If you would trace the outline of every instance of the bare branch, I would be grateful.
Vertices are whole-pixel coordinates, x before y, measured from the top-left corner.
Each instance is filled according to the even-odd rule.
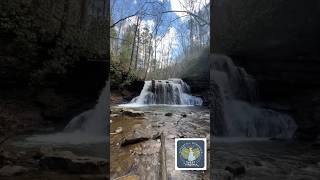
[[[187,11],[186,11],[170,10],[169,11],[165,11],[161,12],[162,14],[169,13],[181,12],[186,13],[189,15],[194,17],[202,21],[203,22],[205,23],[200,25],[206,25],[210,23],[208,22],[204,19],[197,15],[191,12]],[[127,19],[135,16],[139,14],[140,12],[141,11],[137,11],[137,12],[133,14],[126,17],[120,19],[111,25],[110,24],[110,28],[112,28],[116,26],[116,25],[122,21],[126,20]]]
[[[197,15],[189,11],[185,11],[173,10],[168,10],[170,11],[166,11],[160,12],[164,14],[165,13],[170,13],[181,12],[189,14],[189,15],[194,17],[200,20],[206,24],[209,24],[209,22],[208,22],[204,19]]]
[[[137,11],[137,12],[131,15],[120,19],[111,25],[110,24],[110,28],[112,28],[116,26],[116,25],[122,21],[126,20],[127,19],[135,16],[139,14],[140,11]]]

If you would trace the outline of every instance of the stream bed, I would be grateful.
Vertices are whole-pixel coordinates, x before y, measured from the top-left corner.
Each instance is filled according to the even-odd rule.
[[[214,138],[213,170],[213,180],[223,180],[227,179],[232,180],[288,180],[316,180],[320,179],[320,144],[318,143],[295,142],[291,140],[280,140],[275,141],[268,138]]]
[[[160,159],[159,154],[161,145],[160,134],[163,133],[165,140],[167,174],[169,179],[186,180],[209,179],[209,175],[208,171],[175,171],[174,154],[175,138],[184,137],[205,137],[209,138],[209,109],[205,107],[197,106],[165,105],[147,105],[149,106],[131,107],[127,107],[115,106],[111,108],[110,148],[111,156],[110,178],[114,179],[125,176],[133,176],[148,180],[159,179],[160,169]],[[130,144],[125,143],[133,139],[139,139],[140,141]]]

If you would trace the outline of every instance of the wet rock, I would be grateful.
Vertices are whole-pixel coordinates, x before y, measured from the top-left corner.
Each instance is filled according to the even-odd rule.
[[[232,162],[228,165],[226,166],[225,170],[229,171],[230,172],[235,176],[237,176],[245,174],[246,170],[245,172],[245,166],[239,162],[238,161],[234,161]]]
[[[129,175],[127,176],[123,176],[115,179],[120,180],[140,180],[140,177],[135,175]]]
[[[213,179],[224,180],[233,180],[233,176],[229,171],[223,170],[216,170],[218,169],[214,170],[213,175]]]
[[[69,151],[57,151],[59,152],[54,152],[46,155],[41,158],[39,162],[40,168],[45,169],[57,171],[68,173],[85,174],[104,174],[107,167],[106,165],[107,163],[106,159],[101,158],[91,157],[78,156]]]
[[[31,153],[33,158],[35,159],[39,159],[45,155],[53,152],[53,148],[49,146],[42,146],[37,150],[36,150]]]
[[[274,141],[285,141],[287,139],[279,137],[275,136],[277,137],[273,137],[269,138],[269,140]]]
[[[0,167],[4,166],[5,165],[11,165],[16,163],[19,159],[18,153],[14,150],[13,151],[11,150],[0,150]]]
[[[116,117],[119,115],[117,114],[111,114],[110,116],[111,118]]]
[[[174,114],[172,113],[166,113],[165,116],[172,116]]]
[[[20,175],[28,171],[28,169],[22,166],[14,166],[9,165],[2,167],[0,170],[0,176],[9,176]]]
[[[139,138],[131,137],[133,138],[123,139],[122,143],[121,141],[121,146],[124,147],[130,145],[135,144],[149,140],[149,138],[143,137],[137,137]]]
[[[160,124],[156,125],[152,125],[153,128],[158,128],[163,126],[163,124]]]
[[[178,134],[179,139],[180,138],[184,138],[186,136],[182,134]]]
[[[185,118],[186,116],[187,118],[187,114],[184,113],[180,115]]]
[[[127,90],[123,90],[121,93],[123,97],[123,100],[128,101],[129,101],[138,95],[137,94],[136,92],[132,92]]]
[[[264,177],[268,177],[270,178],[275,175],[273,169],[269,167],[257,166],[252,166],[254,167],[249,167],[246,171],[246,176],[251,177],[257,177],[255,178]]]
[[[117,132],[117,134],[122,132],[123,130],[123,128],[122,127],[118,127],[115,131],[116,134]]]
[[[21,151],[19,152],[18,152],[17,156],[20,158],[26,156],[27,153],[25,151]]]
[[[134,124],[132,128],[135,129],[141,128],[142,126],[142,124]]]
[[[173,139],[177,136],[171,134],[169,135],[168,136],[169,139]]]
[[[315,177],[320,177],[320,173],[319,168],[313,166],[310,166],[300,169],[300,172],[303,174],[309,175]]]
[[[258,161],[255,161],[253,162],[255,166],[263,166],[262,162]]]
[[[146,130],[141,128],[137,128],[139,129],[135,129],[133,134],[133,138],[146,138],[147,139],[151,137],[151,135],[149,134],[147,134]]]
[[[0,155],[0,163],[3,164],[1,163],[9,159],[12,159],[12,155],[7,151],[1,150]]]
[[[144,113],[141,111],[127,110],[123,110],[122,114],[127,116],[134,117],[139,117],[144,116]]]
[[[159,139],[161,135],[160,132],[156,132],[156,133],[152,135],[152,139],[155,140],[155,139]]]
[[[296,122],[298,126],[298,127],[293,136],[294,140],[307,141],[316,141],[318,136],[320,133],[320,98],[319,89],[314,89],[316,90],[310,90],[300,94],[297,101],[294,105],[293,111],[295,116],[296,116]]]
[[[292,176],[292,180],[319,180],[317,178],[307,175],[297,175],[293,177]]]

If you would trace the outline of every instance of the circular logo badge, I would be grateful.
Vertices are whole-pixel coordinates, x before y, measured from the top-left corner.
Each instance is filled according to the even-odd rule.
[[[190,167],[195,168],[199,167],[199,161],[204,158],[200,158],[203,156],[203,150],[199,145],[198,143],[194,142],[184,142],[179,148],[178,152],[179,156],[179,160],[182,162],[185,167]]]

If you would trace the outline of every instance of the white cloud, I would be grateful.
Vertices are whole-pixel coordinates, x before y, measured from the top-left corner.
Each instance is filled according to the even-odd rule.
[[[170,0],[171,8],[171,10],[176,11],[185,11],[186,9],[184,8],[182,3],[179,3],[184,1],[176,0]],[[188,14],[181,12],[180,12],[175,12],[177,16],[181,17]]]
[[[142,20],[141,23],[140,27],[143,28],[147,27],[150,31],[152,31],[155,25],[155,24],[154,20],[150,19],[148,20]]]
[[[169,59],[169,62],[172,58],[172,54],[176,49],[177,51],[178,45],[177,32],[176,28],[172,27],[169,28],[169,29],[162,39],[158,38],[157,55],[157,59],[158,61],[165,60]]]
[[[136,4],[137,4],[137,0],[134,0],[133,3]]]
[[[194,13],[205,6],[206,4],[210,3],[210,0],[170,0],[171,8],[171,10],[176,11],[190,11]],[[187,18],[182,16],[188,15],[186,14],[188,13],[180,12],[175,12],[177,16],[181,17],[182,20],[186,20]],[[190,3],[191,1],[194,5],[194,8],[192,9],[191,10]]]
[[[136,24],[136,23],[138,16],[133,16],[129,18],[128,18],[121,23],[123,23],[122,26],[122,31],[127,31],[128,28],[134,24]],[[119,26],[121,25],[119,24],[118,24]]]

